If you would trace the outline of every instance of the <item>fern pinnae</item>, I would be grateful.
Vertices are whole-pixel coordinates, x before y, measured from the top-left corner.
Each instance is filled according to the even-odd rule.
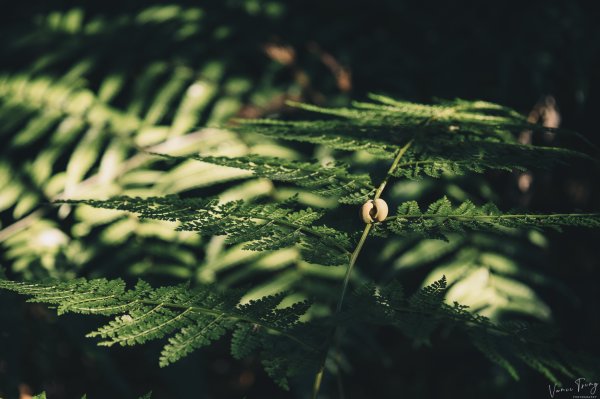
[[[297,211],[291,208],[293,203],[270,204],[266,205],[244,203],[237,201],[220,204],[216,198],[198,199],[182,199],[175,196],[145,198],[119,197],[104,201],[88,200],[65,200],[58,203],[85,204],[101,208],[121,210],[138,213],[142,218],[146,218],[179,222],[178,230],[195,231],[207,235],[227,235],[230,243],[247,242],[244,248],[254,250],[271,250],[293,245],[300,245],[304,251],[311,251],[311,246],[330,256],[327,264],[338,265],[345,262],[349,255],[348,246],[350,242],[346,234],[329,227],[308,225],[303,220],[316,221],[321,214],[308,208]],[[288,240],[281,240],[283,232]],[[324,261],[327,257],[320,256]],[[328,248],[324,247],[323,243],[327,244]]]
[[[362,203],[371,194],[372,184],[369,176],[365,174],[350,174],[345,165],[322,165],[318,163],[314,163],[286,160],[278,158],[255,155],[248,155],[236,158],[228,157],[206,156],[194,155],[196,156],[177,157],[164,154],[150,153],[167,159],[178,160],[194,160],[222,166],[247,170],[260,177],[264,177],[276,181],[285,182],[312,189],[314,193],[325,196],[338,196],[340,202],[354,204]]]
[[[406,298],[394,294],[398,288],[398,283],[393,281],[389,285],[378,288],[373,284],[368,284],[357,289],[350,298],[347,319],[354,323],[359,319],[365,322],[395,326],[410,338],[422,340],[432,334],[434,330],[440,326],[452,327],[469,336],[475,347],[485,356],[504,369],[517,381],[520,377],[516,362],[518,360],[553,381],[557,380],[556,375],[549,369],[553,369],[565,376],[572,376],[571,368],[576,369],[582,375],[589,375],[594,368],[586,365],[585,359],[562,348],[557,348],[553,342],[543,339],[533,324],[524,322],[514,323],[495,323],[485,317],[468,311],[468,307],[455,303],[451,305],[444,303],[443,298],[447,283],[443,275],[440,280],[418,291],[413,296]],[[548,329],[540,324],[539,328]],[[569,366],[564,365],[565,360]]]
[[[489,204],[479,207],[475,206],[471,201],[466,201],[456,207],[445,197],[431,204],[425,212],[421,211],[417,202],[413,201],[405,202],[398,207],[397,215],[388,217],[385,226],[392,231],[401,235],[420,235],[433,238],[438,237],[444,238],[447,232],[461,232],[467,230],[481,230],[502,232],[502,228],[516,228],[521,227],[541,229],[545,228],[558,229],[562,227],[571,226],[594,228],[600,227],[600,213],[540,214],[503,213],[493,204]]]
[[[106,325],[94,331],[87,334],[86,337],[92,338],[95,337],[100,337],[105,338],[114,336],[121,330],[133,323],[137,323],[148,318],[162,308],[164,304],[159,304],[147,310],[144,310],[140,316],[135,315],[135,309],[128,314],[121,316],[116,320],[110,322]],[[130,304],[126,304],[121,306],[124,308]],[[132,316],[133,313],[136,317]]]
[[[304,323],[299,322],[299,317],[308,309],[309,303],[296,304],[286,308],[275,309],[282,297],[268,297],[261,301],[255,301],[248,305],[237,305],[238,296],[224,295],[205,287],[190,289],[181,286],[165,287],[154,289],[141,280],[134,289],[127,290],[122,280],[78,280],[56,284],[24,284],[7,280],[0,280],[0,288],[31,296],[32,301],[49,303],[58,305],[60,313],[70,312],[88,314],[118,315],[116,319],[87,336],[102,338],[98,345],[111,346],[115,344],[133,345],[174,335],[163,349],[160,364],[165,366],[188,354],[194,349],[209,343],[226,333],[246,324],[263,327],[261,334],[274,333],[297,344],[302,351],[317,352],[316,346],[295,336],[293,330]],[[72,295],[57,298],[52,292],[63,292],[70,287]],[[90,303],[96,303],[94,307],[79,307],[82,295]],[[107,291],[115,292],[113,296],[102,295]]]
[[[161,352],[159,363],[163,367],[179,359],[183,355],[201,347],[210,344],[211,338],[216,339],[226,333],[226,328],[215,328],[225,317],[225,315],[221,315],[204,325],[199,324],[190,329],[183,328],[180,333],[169,339],[168,343]]]
[[[236,308],[236,309],[230,312],[225,312],[196,304],[190,306],[173,303],[169,303],[145,300],[141,300],[140,302],[148,305],[155,305],[160,304],[164,307],[185,310],[189,308],[198,313],[210,315],[213,317],[223,317],[241,321],[264,328],[265,330],[273,332],[285,337],[297,343],[308,350],[313,351],[317,351],[316,347],[300,339],[289,332],[285,328],[260,319],[260,318],[250,316]],[[243,304],[240,309],[243,309]]]
[[[256,325],[247,324],[235,330],[232,335],[231,344],[231,352],[233,357],[237,359],[242,359],[248,356],[260,345],[260,341],[256,337],[255,331],[257,327]]]
[[[153,320],[152,326],[148,328],[135,332],[129,333],[124,333],[114,337],[107,341],[102,341],[98,343],[98,345],[105,346],[111,346],[115,344],[128,345],[133,345],[146,342],[147,339],[157,337],[157,334],[166,335],[176,330],[186,315],[192,312],[193,308],[188,308],[178,313],[172,314],[165,314],[164,317]]]
[[[340,120],[303,121],[241,120],[236,130],[251,131],[277,138],[319,144],[341,150],[354,151],[363,150],[378,158],[387,159],[394,157],[398,147],[409,140],[415,140],[415,144],[401,167],[394,175],[416,179],[424,175],[440,178],[443,174],[462,175],[469,173],[482,173],[488,170],[511,171],[515,170],[548,169],[578,159],[598,163],[594,159],[582,153],[562,148],[524,145],[517,141],[515,134],[526,129],[538,129],[544,127],[528,124],[524,118],[513,111],[507,111],[499,116],[472,112],[460,102],[433,106],[400,102],[376,95],[373,99],[384,100],[385,105],[366,103],[355,103],[356,109],[327,109],[303,104],[299,107],[305,110],[339,116]],[[493,104],[482,102],[474,109],[503,108]]]

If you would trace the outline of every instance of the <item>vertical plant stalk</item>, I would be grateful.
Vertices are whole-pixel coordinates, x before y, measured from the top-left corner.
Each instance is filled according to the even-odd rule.
[[[345,273],[342,287],[334,315],[338,314],[341,312],[352,272],[358,257],[374,224],[368,222],[364,228],[360,239],[351,255],[348,266]],[[334,338],[336,341],[336,348],[339,338],[337,324],[333,330],[324,351],[322,362],[315,378],[313,386],[312,399],[317,399],[324,372],[326,360],[331,342]],[[387,172],[385,177],[378,187],[374,195],[373,200],[380,198],[390,178],[400,162],[401,159],[414,142],[411,140],[399,149],[392,164]]]

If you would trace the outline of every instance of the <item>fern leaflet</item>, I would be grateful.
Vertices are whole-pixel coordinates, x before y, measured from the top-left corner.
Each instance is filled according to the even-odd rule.
[[[423,212],[416,201],[405,202],[398,207],[397,214],[387,219],[384,225],[391,231],[402,236],[417,235],[429,238],[437,238],[446,239],[445,234],[456,232],[462,233],[469,230],[476,231],[490,231],[501,232],[506,228],[516,228],[523,227],[540,229],[547,228],[560,230],[563,226],[575,226],[593,228],[600,228],[600,214],[596,213],[582,214],[529,214],[503,213],[492,203],[479,207],[468,200],[455,207],[445,196],[433,203]]]
[[[316,194],[329,197],[339,197],[338,201],[342,203],[359,204],[365,202],[373,192],[373,185],[368,174],[350,174],[345,165],[323,165],[316,163],[293,161],[277,158],[254,155],[233,158],[229,157],[201,156],[175,157],[162,154],[154,154],[171,159],[192,159],[217,165],[247,170],[260,177],[264,177],[276,181],[291,183],[295,185],[308,188]]]
[[[204,235],[227,235],[227,243],[232,244],[245,242],[245,249],[257,251],[273,250],[296,245],[300,247],[305,259],[310,262],[328,265],[337,265],[346,263],[349,255],[350,239],[346,234],[326,226],[312,226],[324,213],[309,208],[297,210],[293,210],[293,201],[282,203],[257,204],[235,201],[221,204],[216,198],[200,199],[202,198],[184,199],[174,196],[145,198],[118,197],[106,201],[84,200],[61,201],[65,203],[74,203],[85,204],[100,208],[115,209],[137,213],[143,218],[181,222],[177,229],[183,231],[197,231]]]

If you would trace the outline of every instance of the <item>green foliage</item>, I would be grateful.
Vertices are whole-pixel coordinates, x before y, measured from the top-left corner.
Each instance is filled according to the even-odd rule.
[[[371,95],[372,99],[379,103],[355,103],[355,108],[330,110],[302,104],[292,104],[301,108],[334,116],[339,119],[315,121],[240,120],[239,131],[254,131],[276,138],[320,144],[342,150],[362,150],[382,159],[391,159],[400,145],[412,140],[413,144],[392,174],[397,177],[420,178],[424,175],[438,178],[444,175],[463,175],[469,172],[481,173],[487,170],[525,170],[535,168],[547,169],[555,165],[563,165],[574,159],[591,159],[583,154],[561,148],[533,146],[520,144],[514,134],[521,131],[550,131],[568,135],[573,133],[564,130],[550,129],[527,123],[523,116],[498,105],[485,102],[469,102],[460,100],[432,106],[396,101],[380,95]]]
[[[468,311],[468,307],[456,303],[448,304],[443,301],[446,284],[446,279],[444,275],[441,279],[420,290],[408,298],[403,297],[401,287],[396,281],[380,288],[372,284],[363,286],[357,290],[349,300],[349,307],[344,318],[349,325],[358,320],[369,323],[394,326],[418,343],[429,343],[429,338],[434,330],[444,327],[445,331],[455,330],[467,335],[472,344],[486,357],[507,371],[515,380],[519,379],[519,366],[527,366],[539,372],[555,384],[561,384],[558,375],[573,378],[576,374],[592,378],[600,362],[584,354],[575,354],[552,341],[547,326],[522,322],[493,323],[488,318]]]
[[[31,297],[30,302],[45,303],[55,307],[58,314],[71,313],[117,316],[112,320],[87,336],[100,338],[99,346],[129,346],[143,344],[151,340],[168,338],[160,356],[160,366],[166,366],[232,332],[231,352],[234,357],[240,359],[259,352],[266,372],[283,387],[288,389],[288,378],[315,370],[318,364],[321,345],[332,322],[351,329],[362,323],[392,326],[417,343],[430,345],[430,338],[435,331],[443,328],[447,332],[454,330],[467,335],[475,347],[491,360],[503,368],[515,379],[519,379],[519,367],[525,365],[541,373],[554,383],[559,383],[558,375],[592,377],[598,362],[584,355],[573,353],[552,341],[546,326],[517,322],[493,323],[488,318],[468,311],[468,307],[455,303],[446,305],[444,298],[447,283],[444,275],[441,279],[405,298],[403,287],[395,281],[379,288],[372,283],[361,286],[349,297],[347,305],[335,319],[309,322],[299,321],[311,305],[305,301],[282,307],[283,293],[240,304],[238,292],[220,292],[209,286],[167,286],[154,289],[141,279],[132,289],[126,289],[123,280],[79,280],[34,284],[0,280],[0,288]]]
[[[264,181],[249,178],[247,173],[200,163],[180,163],[169,171],[159,170],[156,158],[140,152],[167,152],[186,156],[196,151],[217,156],[239,156],[250,152],[270,156],[295,157],[290,151],[263,140],[259,143],[224,130],[197,127],[220,124],[244,108],[265,100],[276,86],[272,76],[238,68],[247,58],[244,44],[240,44],[233,59],[216,58],[212,50],[197,43],[226,41],[233,24],[208,23],[205,6],[140,5],[128,10],[103,11],[94,7],[54,8],[47,14],[33,12],[25,24],[4,23],[2,58],[8,60],[0,69],[0,136],[6,144],[0,151],[0,243],[3,249],[1,262],[25,279],[73,277],[83,269],[102,268],[103,258],[112,252],[122,254],[114,263],[116,269],[138,276],[153,268],[153,273],[179,276],[190,275],[192,266],[201,261],[194,253],[199,242],[188,235],[174,234],[167,225],[153,222],[138,223],[130,218],[111,218],[97,212],[73,211],[70,207],[50,208],[45,204],[56,199],[123,195],[142,196],[173,194],[238,180],[248,183],[234,198],[266,195],[272,188]],[[144,247],[163,247],[162,256],[154,256],[150,267]],[[219,15],[239,15],[237,6],[225,6]],[[138,52],[140,43],[155,43],[151,52]],[[100,240],[89,240],[90,232],[99,234]],[[65,226],[64,219],[74,217],[73,225]],[[146,242],[137,248],[131,241]],[[256,63],[269,65],[266,59]],[[117,52],[113,43],[120,44]]]
[[[339,203],[362,204],[373,194],[372,183],[368,175],[364,174],[350,174],[344,165],[323,165],[316,163],[299,162],[276,158],[253,155],[233,158],[225,157],[198,156],[184,157],[174,157],[161,154],[155,154],[172,159],[192,159],[212,164],[251,171],[255,175],[275,181],[285,182],[310,189],[313,194],[329,197],[338,197]]]
[[[204,235],[227,235],[227,244],[245,243],[244,249],[259,251],[275,250],[290,246],[297,245],[301,248],[306,260],[327,265],[338,265],[347,262],[349,253],[350,241],[346,234],[326,226],[312,226],[324,213],[309,208],[293,211],[293,200],[285,203],[254,204],[241,201],[219,203],[218,199],[183,199],[173,196],[141,199],[141,198],[118,197],[107,201],[83,200],[62,202],[72,204],[80,203],[102,208],[115,209],[137,213],[143,218],[180,222],[178,230],[199,232]]]
[[[152,288],[142,280],[129,291],[122,280],[74,280],[52,283],[0,282],[0,287],[33,297],[32,301],[52,304],[61,313],[69,312],[117,316],[89,336],[102,338],[101,345],[138,345],[154,339],[168,339],[159,359],[163,367],[231,333],[231,354],[240,359],[259,351],[265,371],[284,388],[290,377],[324,368],[330,347],[341,325],[350,328],[359,321],[395,327],[418,344],[429,344],[434,333],[441,328],[463,331],[482,353],[517,379],[522,363],[538,371],[552,381],[558,381],[557,373],[570,376],[578,372],[591,375],[588,360],[548,341],[540,329],[520,323],[496,323],[464,305],[446,303],[451,290],[458,290],[460,271],[455,273],[449,293],[445,276],[406,298],[399,283],[380,287],[371,282],[352,295],[344,307],[345,294],[356,260],[371,231],[384,238],[389,231],[407,239],[401,245],[414,245],[413,263],[432,261],[451,253],[478,234],[523,234],[527,231],[568,226],[600,228],[600,214],[538,214],[501,211],[494,205],[477,206],[468,199],[456,206],[445,196],[422,211],[417,201],[404,202],[385,222],[363,225],[362,235],[353,228],[359,221],[355,209],[337,208],[338,203],[355,204],[380,197],[393,178],[448,177],[493,170],[508,171],[565,164],[572,159],[593,163],[588,156],[571,150],[520,144],[514,134],[526,130],[538,132],[548,130],[532,124],[510,109],[484,102],[454,101],[431,106],[401,102],[382,96],[371,96],[377,103],[355,103],[354,108],[326,109],[296,103],[298,107],[325,115],[326,119],[318,121],[284,121],[262,120],[240,121],[233,129],[244,138],[259,133],[274,138],[315,144],[332,158],[349,158],[349,164],[316,161],[308,162],[272,143],[271,154],[258,154],[245,144],[237,154],[214,154],[200,150],[203,155],[168,156],[164,151],[148,151],[184,165],[222,168],[222,178],[209,176],[203,183],[218,191],[222,182],[253,178],[266,179],[268,189],[240,196],[235,185],[215,195],[165,195],[151,189],[128,196],[103,195],[111,199],[60,199],[56,202],[67,209],[77,204],[138,214],[139,219],[125,217],[124,231],[141,220],[174,223],[175,231],[200,233],[207,257],[205,268],[199,268],[199,279],[216,280],[214,272],[246,259],[245,249],[264,256],[299,250],[302,259],[294,259],[296,270],[285,272],[285,281],[275,279],[268,296],[255,291],[251,300],[230,289],[220,292],[209,286],[182,285]],[[323,266],[348,266],[335,312],[328,311],[331,298],[325,303],[313,302],[320,312],[309,313],[309,302],[296,301],[281,289],[309,266],[315,275],[341,277],[321,270]],[[522,293],[522,286],[498,279],[498,283],[524,302],[536,297]],[[378,187],[363,169],[370,165],[374,177],[384,161],[390,167]],[[454,239],[449,247],[435,247],[420,238]],[[457,258],[458,268],[469,265],[462,256]],[[350,156],[323,149],[354,151]],[[296,195],[281,195],[289,185]],[[301,298],[313,287],[300,287]],[[329,206],[305,206],[310,201]],[[552,130],[556,135],[571,134],[561,130]],[[225,236],[224,241],[216,241],[215,236]]]
[[[211,344],[229,331],[234,331],[232,342],[232,354],[236,357],[242,357],[254,352],[260,352],[265,369],[282,387],[287,387],[287,377],[307,370],[297,366],[315,362],[317,341],[308,340],[312,337],[305,332],[301,339],[296,336],[306,327],[298,318],[308,311],[308,302],[298,302],[286,307],[279,307],[283,294],[263,298],[242,305],[238,304],[240,296],[235,292],[220,292],[210,287],[167,286],[154,289],[141,279],[132,289],[126,289],[124,281],[99,279],[93,280],[78,279],[65,282],[56,282],[35,284],[21,283],[4,280],[0,281],[0,288],[31,296],[30,302],[46,303],[56,307],[58,314],[71,313],[116,316],[112,321],[87,336],[101,338],[100,345],[107,346],[116,345],[131,346],[162,338],[169,338],[160,355],[160,366],[167,366],[197,349]]]
[[[427,206],[427,210],[423,213],[416,201],[405,202],[398,207],[396,216],[388,218],[385,226],[395,233],[404,236],[414,234],[429,238],[439,238],[446,239],[445,233],[463,233],[469,230],[482,231],[502,232],[506,228],[550,228],[559,230],[564,226],[576,226],[594,228],[600,228],[600,214],[534,214],[502,213],[493,203],[478,207],[468,200],[454,208],[449,199],[445,197]]]

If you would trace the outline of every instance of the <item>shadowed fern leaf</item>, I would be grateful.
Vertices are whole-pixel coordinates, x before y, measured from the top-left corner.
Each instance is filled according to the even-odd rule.
[[[128,346],[142,344],[151,340],[169,338],[160,355],[160,366],[166,366],[233,331],[232,352],[235,357],[243,357],[258,350],[262,354],[266,369],[283,387],[287,386],[287,378],[297,372],[297,364],[305,365],[316,359],[318,341],[307,341],[311,335],[303,333],[302,338],[297,337],[297,331],[306,328],[298,319],[307,311],[310,304],[306,302],[299,302],[287,307],[279,307],[283,296],[279,295],[267,297],[242,305],[238,304],[239,296],[234,292],[219,292],[210,287],[167,286],[154,289],[144,281],[139,281],[133,289],[126,289],[123,280],[89,280],[80,279],[67,282],[31,284],[0,280],[0,288],[31,296],[30,302],[46,303],[56,307],[58,314],[73,313],[116,316],[112,321],[87,336],[101,338],[100,345],[107,346],[117,345]],[[275,346],[279,349],[285,348],[286,356],[272,356]]]
[[[575,375],[593,378],[600,361],[583,354],[576,354],[557,344],[548,333],[548,326],[519,322],[493,323],[486,317],[469,312],[467,307],[455,302],[451,305],[444,303],[443,299],[447,281],[443,275],[441,279],[422,289],[407,299],[396,291],[403,291],[396,281],[378,289],[373,285],[366,285],[358,289],[349,300],[349,305],[343,320],[349,320],[351,324],[359,320],[370,323],[393,326],[418,343],[427,342],[435,329],[443,327],[457,330],[469,337],[474,346],[488,358],[508,372],[517,381],[520,374],[519,367],[525,365],[539,372],[554,383],[560,384],[558,375],[571,378]]]

